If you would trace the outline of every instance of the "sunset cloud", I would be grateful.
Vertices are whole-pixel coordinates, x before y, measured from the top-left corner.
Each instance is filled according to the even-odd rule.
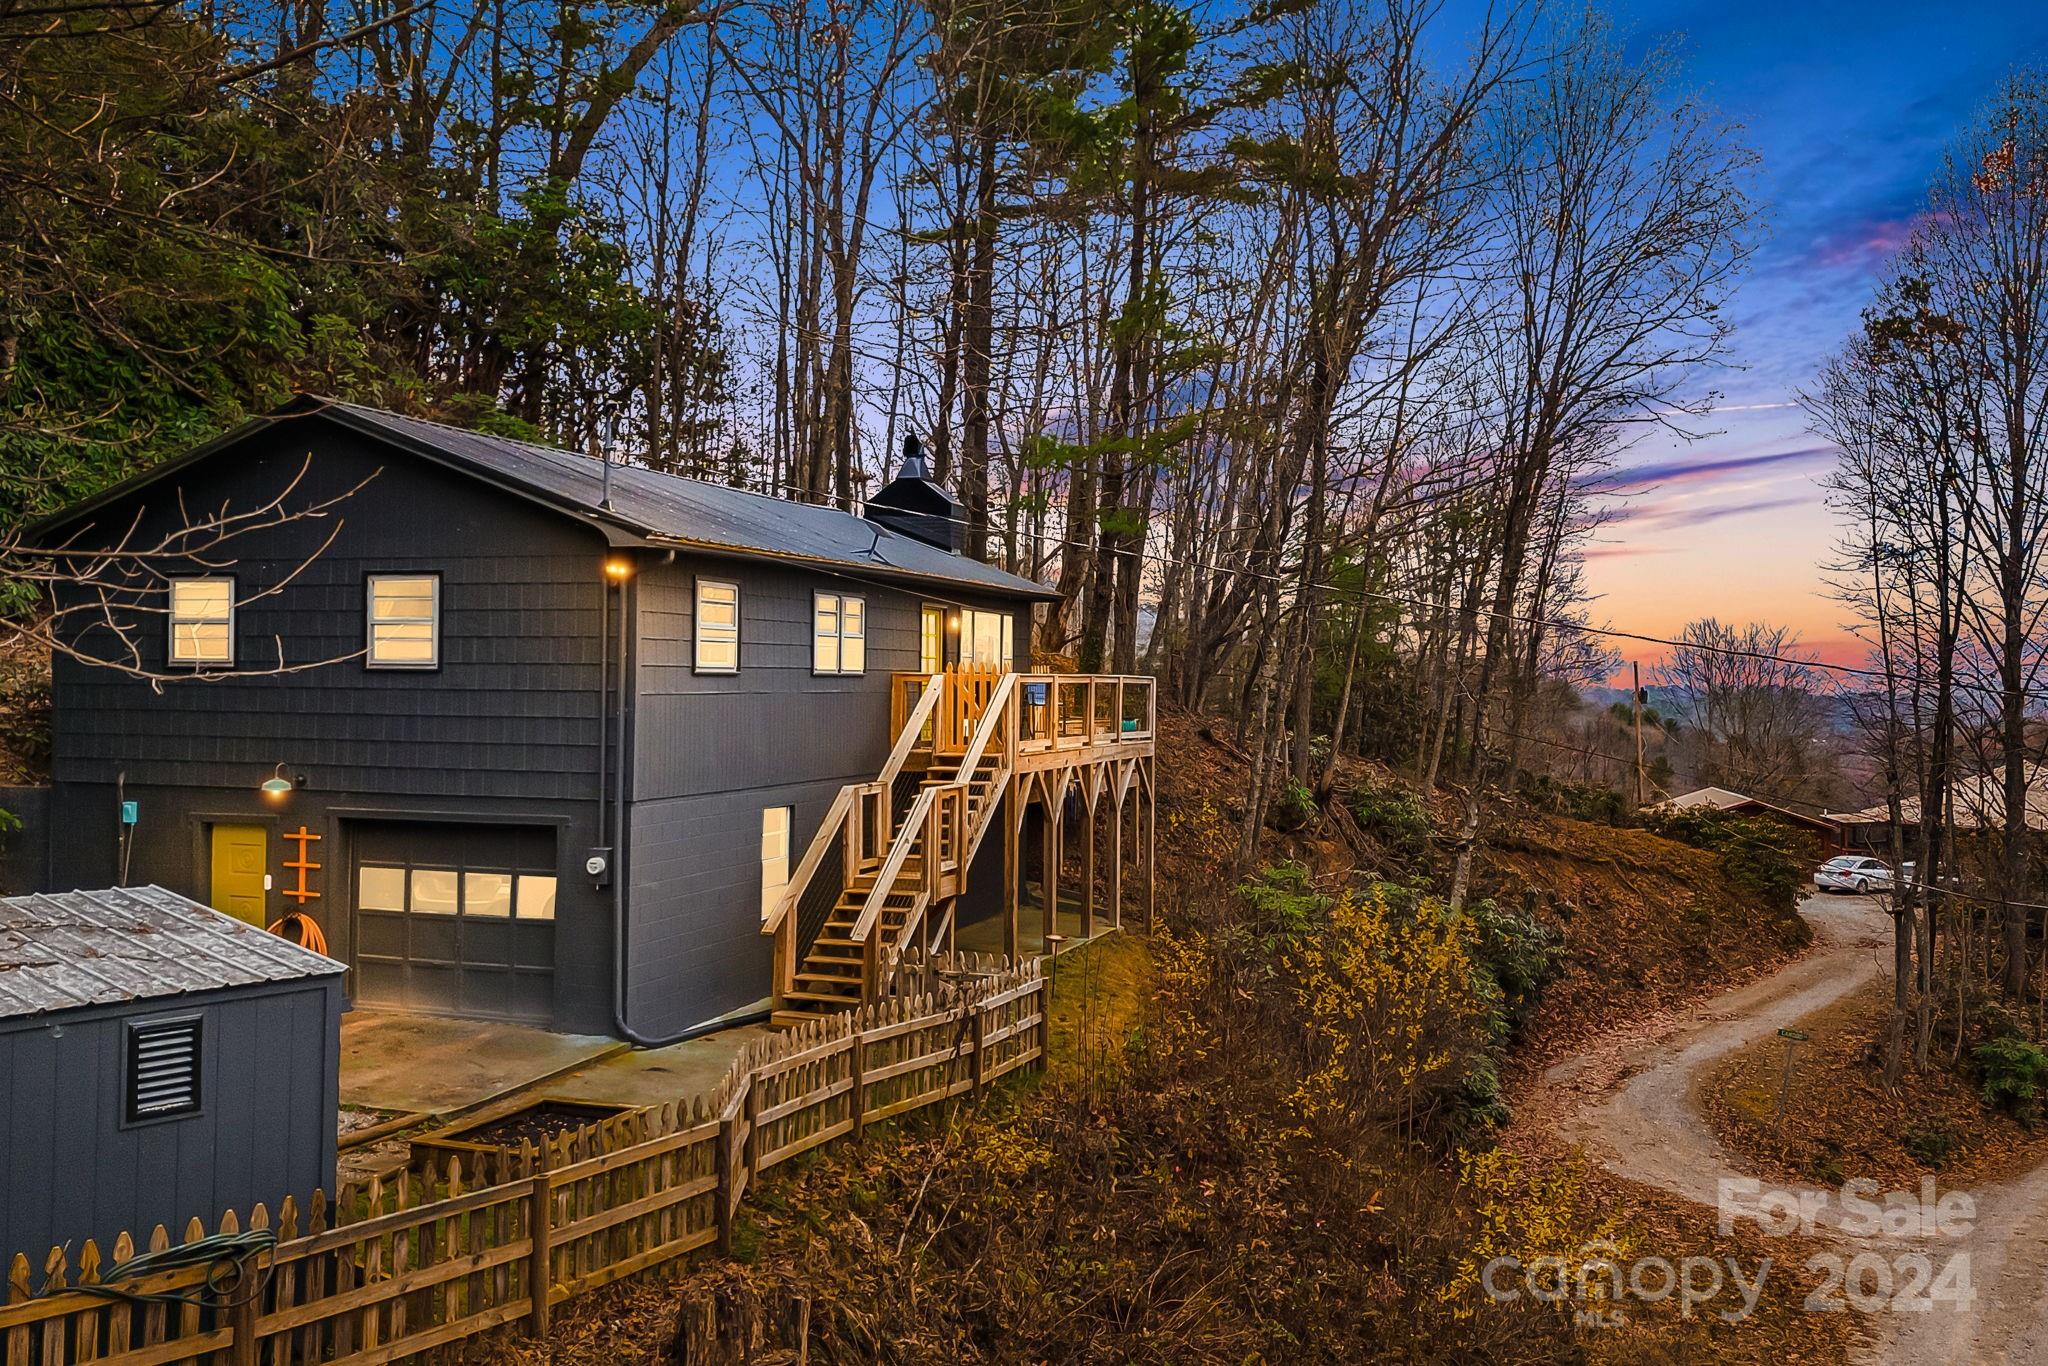
[[[1663,531],[1697,526],[1716,521],[1793,506],[1804,506],[1812,502],[1808,497],[1792,496],[1749,500],[1735,503],[1700,505],[1678,500],[1638,505],[1618,510],[1610,519],[1615,522],[1628,522],[1632,529]]]
[[[1581,550],[1578,557],[1583,560],[1618,559],[1670,554],[1676,552],[1677,547],[1633,544],[1601,545]]]
[[[1677,459],[1618,470],[1589,480],[1603,491],[1619,493],[1659,485],[1715,482],[1736,475],[1746,475],[1764,469],[1834,458],[1839,453],[1833,445],[1818,445],[1747,456],[1698,459]]]

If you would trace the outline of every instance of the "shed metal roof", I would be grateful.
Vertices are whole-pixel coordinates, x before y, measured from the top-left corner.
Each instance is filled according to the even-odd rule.
[[[84,1007],[161,998],[283,980],[340,974],[346,965],[158,886],[0,898],[0,1020]]]

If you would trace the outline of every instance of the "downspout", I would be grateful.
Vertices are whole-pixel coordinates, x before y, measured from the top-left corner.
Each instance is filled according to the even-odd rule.
[[[640,1048],[661,1048],[715,1031],[769,1019],[768,1011],[721,1017],[660,1037],[647,1036],[634,1029],[627,1019],[628,950],[627,913],[624,889],[625,817],[629,691],[627,579],[618,583],[618,661],[614,732],[618,758],[611,770],[612,842],[611,892],[614,965],[613,998],[614,1034]],[[600,741],[600,838],[604,828],[604,740]],[[601,623],[601,654],[608,656],[608,621]],[[609,582],[605,585],[605,602],[608,613],[612,588]],[[601,666],[601,689],[606,674]]]

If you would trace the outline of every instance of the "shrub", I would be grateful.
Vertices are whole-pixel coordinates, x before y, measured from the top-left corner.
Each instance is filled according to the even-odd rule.
[[[1489,1041],[1494,1002],[1487,997],[1492,980],[1471,957],[1472,923],[1435,898],[1416,898],[1382,884],[1344,898],[1330,908],[1327,930],[1306,939],[1289,958],[1294,1004],[1304,1024],[1308,1066],[1291,1099],[1303,1117],[1351,1124],[1364,1121],[1414,1135],[1455,1112]]]
[[[1306,828],[1316,820],[1320,813],[1312,792],[1304,784],[1290,780],[1273,799],[1268,814],[1268,819],[1275,829],[1285,833],[1292,833]]]
[[[1495,1037],[1505,1040],[1532,1016],[1543,988],[1555,970],[1561,935],[1529,913],[1504,909],[1491,900],[1482,900],[1467,907],[1475,929],[1472,950],[1477,967],[1489,976],[1497,1002],[1494,1025]]]
[[[1626,824],[1628,807],[1625,798],[1619,790],[1595,784],[1579,784],[1557,780],[1548,775],[1525,775],[1519,787],[1519,795],[1526,801],[1540,809],[1583,821],[1618,826]]]
[[[1430,812],[1418,794],[1402,786],[1378,789],[1361,789],[1353,794],[1351,808],[1361,830],[1389,853],[1403,860],[1415,860],[1427,855],[1435,832]]]
[[[1677,809],[1665,807],[1644,812],[1644,827],[1664,837],[1714,852],[1731,882],[1757,896],[1764,906],[1788,915],[1795,912],[1815,854],[1811,838],[1769,818],[1742,817],[1706,808]]]
[[[1999,1038],[1979,1045],[1973,1053],[1982,1075],[1982,1095],[1985,1103],[2014,1116],[2030,1126],[2038,1116],[2043,1083],[2048,1080],[2048,1054],[2034,1044],[2015,1038]]]
[[[1907,1152],[1924,1166],[1935,1169],[1944,1167],[1960,1142],[1957,1136],[1941,1125],[1915,1126],[1904,1135],[1902,1143]]]

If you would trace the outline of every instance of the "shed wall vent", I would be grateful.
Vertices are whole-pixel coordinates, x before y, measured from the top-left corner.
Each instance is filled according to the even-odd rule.
[[[196,1113],[200,1108],[202,1018],[194,1016],[128,1025],[126,1117],[129,1124]]]

